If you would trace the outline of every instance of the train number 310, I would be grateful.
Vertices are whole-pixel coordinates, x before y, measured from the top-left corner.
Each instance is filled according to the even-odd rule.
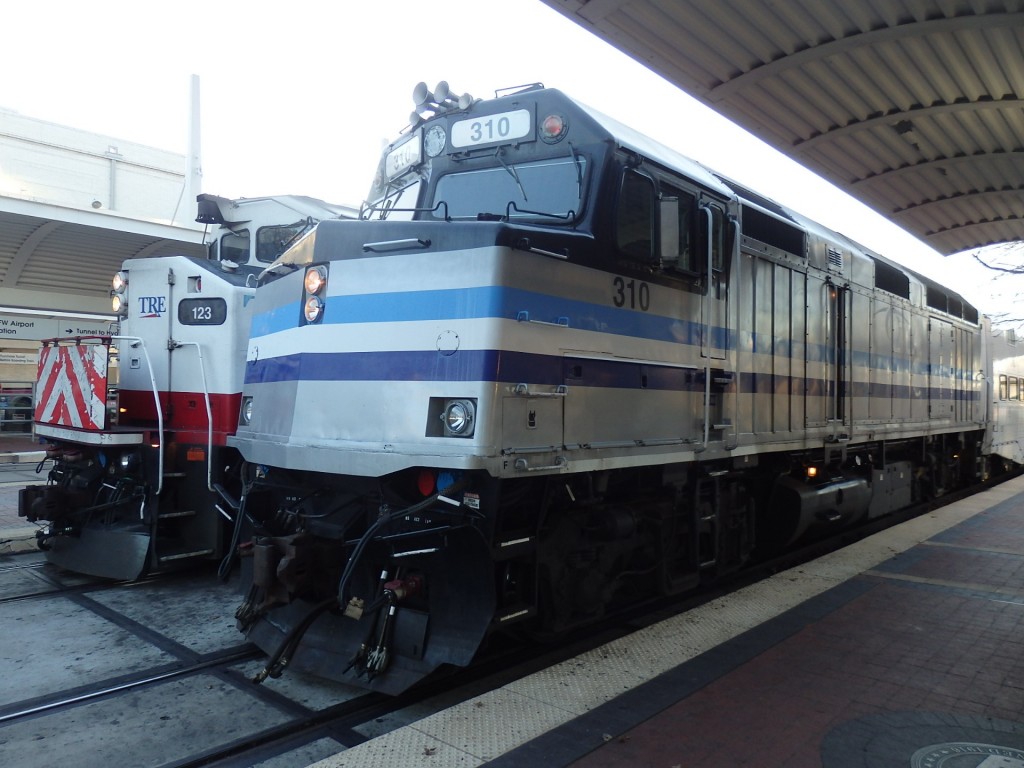
[[[645,312],[650,308],[650,289],[648,284],[642,281],[628,280],[620,276],[616,276],[613,281],[613,302],[616,307],[634,309],[638,309]]]

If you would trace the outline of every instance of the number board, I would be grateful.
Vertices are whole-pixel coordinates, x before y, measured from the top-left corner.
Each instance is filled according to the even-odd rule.
[[[451,128],[451,146],[460,148],[484,146],[494,144],[507,143],[517,140],[535,140],[534,123],[530,109],[521,109],[500,113],[475,117],[455,122]]]
[[[421,135],[418,130],[405,142],[388,153],[385,158],[385,173],[389,179],[396,177],[409,168],[422,161],[422,142]]]
[[[210,297],[212,298],[197,298],[181,300],[178,305],[178,321],[184,325],[219,325],[225,322],[227,314],[226,301],[222,298]]]

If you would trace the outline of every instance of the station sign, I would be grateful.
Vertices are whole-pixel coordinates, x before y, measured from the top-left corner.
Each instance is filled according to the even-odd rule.
[[[0,312],[0,344],[5,340],[20,340],[37,341],[60,337],[106,335],[110,333],[111,323],[93,319],[67,318],[56,318]]]
[[[57,319],[45,317],[0,313],[0,342],[11,339],[22,340],[42,340],[59,336]]]
[[[109,322],[101,322],[94,320],[69,320],[65,318],[57,318],[58,328],[58,336],[62,337],[67,336],[97,336],[110,335],[112,332],[111,328],[113,321]]]

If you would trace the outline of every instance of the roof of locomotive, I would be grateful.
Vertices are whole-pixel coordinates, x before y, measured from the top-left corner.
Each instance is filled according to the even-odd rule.
[[[731,188],[723,183],[720,177],[702,164],[663,144],[574,99],[568,98],[610,134],[618,146],[635,152],[668,168],[676,170],[711,190],[728,197],[733,197],[735,193]]]

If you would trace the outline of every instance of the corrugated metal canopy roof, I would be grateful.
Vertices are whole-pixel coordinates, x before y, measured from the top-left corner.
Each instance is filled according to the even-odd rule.
[[[175,253],[194,256],[205,256],[205,248],[200,242],[202,234],[198,231],[11,198],[0,198],[0,303],[17,306],[44,306],[54,309],[100,312],[109,311],[110,280],[126,259]]]
[[[1024,4],[1013,0],[847,0],[843,2],[727,0],[543,0],[552,7],[911,232],[943,255],[992,244],[1024,240]]]

